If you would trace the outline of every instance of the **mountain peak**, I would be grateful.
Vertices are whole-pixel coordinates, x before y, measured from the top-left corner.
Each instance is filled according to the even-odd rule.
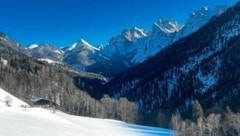
[[[95,47],[90,44],[85,40],[83,39],[81,39],[79,40],[68,47],[66,50],[69,51],[82,49],[93,50],[100,50],[100,49]]]
[[[141,29],[137,27],[135,27],[131,29],[130,32],[135,36],[133,37],[139,38],[144,37],[148,35],[144,29]]]
[[[79,43],[85,45],[90,45],[86,40],[82,39],[81,40],[80,38]]]
[[[142,29],[137,27],[133,27],[135,28],[127,29],[126,29],[123,31],[122,32],[120,35],[125,36],[125,38],[126,38],[131,41],[131,40],[136,39],[137,39],[147,36],[147,35],[144,29]]]
[[[191,13],[184,26],[179,34],[181,35],[180,37],[184,37],[190,34],[191,33],[196,31],[210,20],[211,18],[212,17],[221,13],[229,6],[225,5],[216,5],[216,6],[209,7],[211,6],[206,6],[199,10]],[[179,35],[178,34],[177,38],[178,40],[179,36]]]
[[[212,16],[216,15],[222,11],[223,11],[230,6],[226,5],[216,5],[214,6],[206,6],[199,10],[191,13],[190,17],[195,16],[201,16],[199,17],[203,16],[207,18],[211,18]]]
[[[32,44],[28,46],[28,49],[33,49],[39,47],[39,45],[37,44]]]
[[[133,42],[141,38],[148,36],[147,32],[143,29],[137,28],[139,27],[133,27],[135,28],[127,29],[123,30],[121,33],[116,36],[112,37],[109,43],[111,45],[116,45],[123,44],[127,41],[128,42]]]
[[[173,33],[178,32],[181,28],[181,27],[175,20],[171,19],[159,19],[158,21],[153,24],[153,29],[157,28],[166,33]]]

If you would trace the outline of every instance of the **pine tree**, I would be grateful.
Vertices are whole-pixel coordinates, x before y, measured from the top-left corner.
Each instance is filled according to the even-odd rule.
[[[225,113],[227,114],[231,114],[232,112],[229,106],[226,106]]]
[[[229,106],[226,106],[225,110],[222,116],[222,121],[229,121],[230,119],[230,115],[231,117],[232,112]]]
[[[194,105],[193,103],[192,113],[192,117],[193,121],[195,121],[197,123],[199,119],[202,119],[204,115],[204,113],[201,105],[198,100],[195,100]]]

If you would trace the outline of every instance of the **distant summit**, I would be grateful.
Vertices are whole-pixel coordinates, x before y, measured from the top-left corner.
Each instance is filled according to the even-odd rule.
[[[60,49],[55,48],[48,44],[42,45],[33,44],[23,51],[28,55],[38,59],[42,59],[43,58],[65,63],[74,67],[78,69],[101,74],[111,77],[116,74],[120,72],[136,65],[152,57],[174,42],[196,31],[207,23],[213,16],[217,16],[223,12],[228,6],[222,6],[204,7],[200,10],[191,13],[185,24],[182,26],[178,24],[176,20],[170,19],[160,19],[154,23],[153,23],[151,31],[149,31],[136,27],[129,29],[125,29],[120,33],[110,39],[109,44],[104,46],[94,46],[89,43],[85,40],[81,39],[75,42],[71,45],[67,47]],[[8,37],[4,34],[0,32],[0,36],[6,39]]]
[[[178,32],[181,28],[181,27],[175,20],[169,19],[160,19],[160,20],[153,24],[153,29],[155,29],[163,31],[165,33],[173,33]]]
[[[225,9],[229,7],[230,6],[224,5],[219,5],[211,7],[209,6],[203,7],[202,9],[191,13],[185,24],[178,34],[177,35],[175,39],[175,40],[179,40],[178,39],[186,36],[197,30],[208,22],[213,16],[221,14]]]

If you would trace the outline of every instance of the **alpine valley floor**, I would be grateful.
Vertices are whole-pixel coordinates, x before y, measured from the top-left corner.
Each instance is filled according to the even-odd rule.
[[[29,106],[29,105],[13,96],[0,88],[0,135],[3,136],[169,136],[174,135],[173,131],[165,129],[153,127],[149,127],[137,125],[129,124],[120,121],[105,119],[100,119],[84,117],[68,115],[68,114],[57,111],[55,113],[51,110],[40,108],[34,108]],[[11,106],[6,106],[6,98],[7,96],[12,98]]]

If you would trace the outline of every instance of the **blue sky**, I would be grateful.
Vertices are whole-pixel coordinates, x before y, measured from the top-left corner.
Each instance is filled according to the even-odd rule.
[[[7,34],[11,38],[19,42],[24,45],[35,43],[39,44],[44,43],[48,43],[58,47],[67,46],[80,39],[84,39],[91,44],[96,45],[101,44],[106,45],[111,37],[119,33],[126,28],[138,27],[150,30],[153,23],[154,22],[161,18],[169,18],[174,19],[181,24],[185,22],[190,12],[198,10],[205,6],[209,6],[236,3],[237,0],[0,0],[0,9],[1,13],[0,22],[0,30]]]

